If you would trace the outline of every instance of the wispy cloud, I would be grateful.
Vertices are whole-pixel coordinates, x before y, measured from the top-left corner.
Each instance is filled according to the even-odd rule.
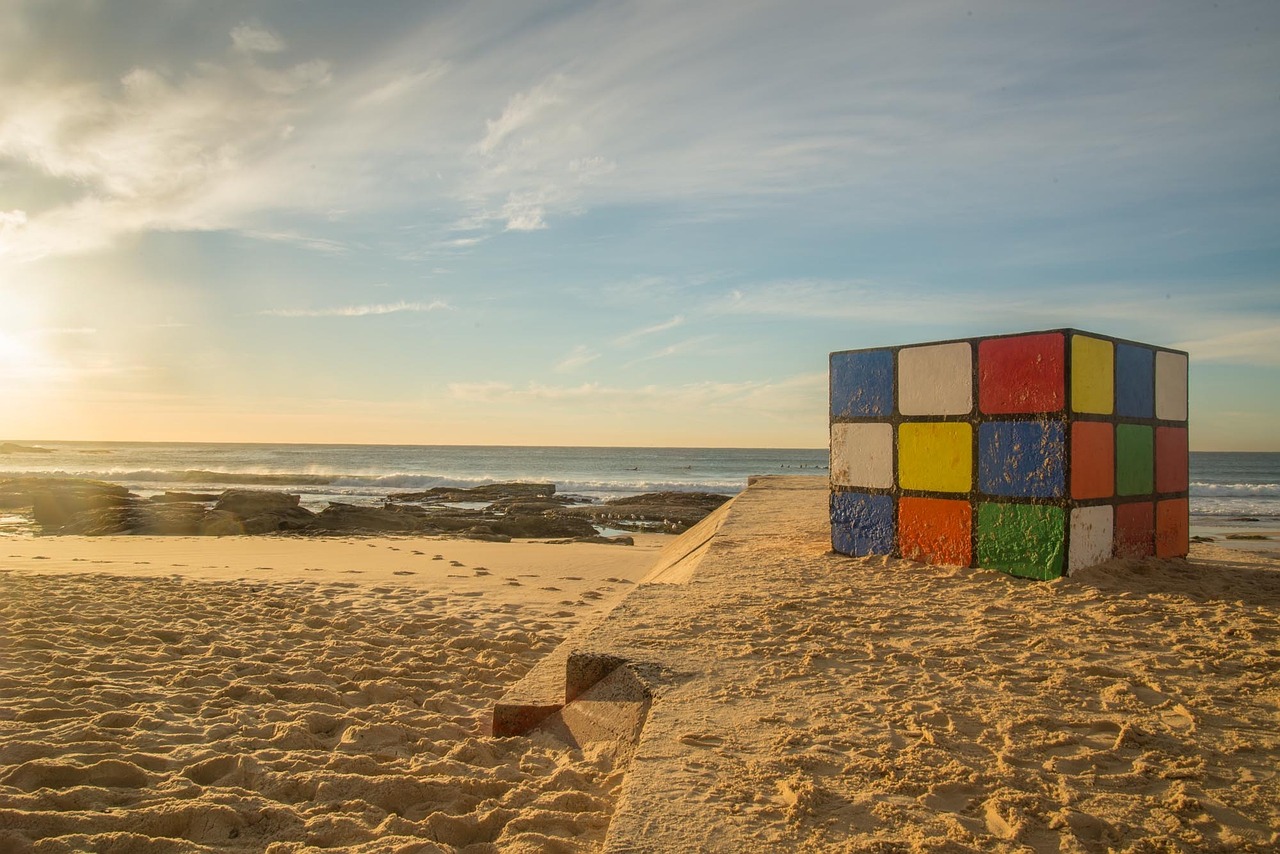
[[[306,235],[294,232],[276,231],[266,231],[251,229],[247,229],[240,232],[247,237],[274,242],[288,243],[316,251],[330,253],[344,253],[350,250],[348,245],[340,241]]]
[[[707,407],[719,410],[744,411],[792,416],[798,413],[813,412],[820,414],[827,390],[826,373],[807,373],[778,380],[741,381],[735,382],[708,381],[669,385],[619,386],[596,382],[589,382],[572,385],[555,385],[534,381],[521,385],[498,381],[449,384],[448,389],[454,399],[478,403],[562,402],[606,404],[628,410],[678,412]]]
[[[585,345],[577,345],[562,359],[555,365],[555,370],[560,373],[568,373],[576,370],[599,358],[600,354],[591,350]]]
[[[1239,364],[1260,364],[1280,366],[1280,325],[1273,324],[1265,327],[1227,331],[1213,336],[1190,339],[1174,344],[1176,348],[1188,351],[1192,362],[1217,362]]]
[[[449,308],[448,303],[437,300],[430,302],[400,302],[384,304],[357,305],[341,307],[314,309],[273,309],[261,311],[261,315],[292,318],[335,317],[360,317],[385,315],[406,312],[430,312]]]
[[[236,50],[246,53],[276,53],[284,50],[286,46],[282,40],[275,34],[261,27],[249,24],[243,24],[234,28],[231,32],[231,39]]]
[[[643,363],[667,358],[679,355],[687,355],[701,344],[711,340],[711,336],[699,336],[691,338],[660,348],[655,351],[627,362],[623,367],[628,368]]]
[[[641,338],[667,331],[684,325],[686,318],[682,315],[676,315],[669,320],[634,330],[624,334],[615,339],[614,343],[618,346],[626,346]]]

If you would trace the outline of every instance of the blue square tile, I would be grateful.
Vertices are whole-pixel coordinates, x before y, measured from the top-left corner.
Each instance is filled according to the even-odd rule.
[[[840,553],[856,556],[892,554],[896,541],[894,497],[887,495],[876,495],[860,493],[833,493],[831,497],[831,513],[832,543],[834,550]]]
[[[1065,431],[1062,422],[1019,421],[1015,422],[988,422],[979,425],[979,489],[986,494],[1016,497],[1061,497],[1065,491]]]
[[[1116,403],[1115,411],[1117,415],[1125,417],[1149,418],[1154,416],[1154,351],[1148,348],[1124,344],[1117,344],[1115,358],[1116,381],[1115,385]]]
[[[892,414],[894,381],[893,370],[893,352],[888,350],[831,353],[830,361],[830,411],[832,417],[875,416],[887,416]]]

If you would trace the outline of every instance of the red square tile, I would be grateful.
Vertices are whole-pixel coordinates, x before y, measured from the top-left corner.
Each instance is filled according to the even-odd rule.
[[[1155,489],[1159,493],[1187,491],[1189,478],[1188,467],[1188,433],[1187,428],[1157,427],[1155,433]]]
[[[978,386],[979,408],[986,414],[1030,413],[1060,411],[1065,403],[1064,336],[1058,333],[980,340],[978,351]]]
[[[969,501],[908,497],[903,497],[899,503],[899,551],[903,557],[933,564],[969,566],[972,558],[971,522],[972,516]]]
[[[1155,555],[1162,558],[1186,556],[1189,550],[1189,503],[1187,499],[1173,499],[1157,502],[1156,508],[1155,533]]]
[[[1105,498],[1113,495],[1115,479],[1115,455],[1114,432],[1112,423],[1077,421],[1071,425],[1070,480],[1071,497],[1077,499]]]
[[[1154,505],[1149,502],[1118,504],[1115,509],[1114,552],[1117,557],[1141,558],[1153,555],[1154,525]]]

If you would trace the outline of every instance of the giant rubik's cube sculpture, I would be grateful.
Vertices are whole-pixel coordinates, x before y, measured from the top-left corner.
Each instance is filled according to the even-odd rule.
[[[831,517],[833,549],[849,555],[893,555],[934,563],[986,567],[1034,578],[1054,578],[1113,557],[1182,556],[1188,552],[1187,353],[1069,329],[907,346],[837,352],[830,355]]]

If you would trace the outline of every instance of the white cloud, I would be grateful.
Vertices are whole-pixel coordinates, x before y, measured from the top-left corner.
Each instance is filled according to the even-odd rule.
[[[486,133],[476,147],[482,155],[492,155],[516,132],[533,124],[549,108],[564,102],[558,91],[563,85],[564,77],[557,75],[525,92],[518,93],[511,97],[501,115],[495,120],[486,121]]]
[[[232,42],[236,50],[245,53],[276,53],[284,50],[286,45],[278,36],[263,28],[249,24],[242,24],[231,31]]]
[[[1245,329],[1235,329],[1211,336],[1191,339],[1172,345],[1178,349],[1186,350],[1193,364],[1201,362],[1217,362],[1237,364],[1256,364],[1280,366],[1280,324],[1265,327]]]
[[[497,381],[449,384],[448,389],[454,399],[478,403],[500,403],[507,406],[535,402],[610,406],[622,411],[655,411],[675,413],[707,408],[725,412],[749,412],[792,417],[798,412],[822,412],[827,391],[826,373],[809,373],[776,380],[728,382],[709,381],[672,385],[616,386],[593,382],[570,385],[555,385],[532,381],[523,386]]]
[[[247,229],[240,232],[247,237],[274,242],[289,243],[320,252],[339,254],[347,252],[349,248],[346,244],[338,241],[301,234],[295,232],[275,231],[267,231],[252,229]]]
[[[512,193],[503,206],[501,217],[506,220],[506,231],[531,231],[545,229],[547,225],[544,218],[544,202],[545,194],[533,193]]]
[[[87,80],[54,84],[38,76],[0,81],[0,99],[7,107],[0,119],[0,155],[58,184],[61,189],[44,207],[27,207],[25,227],[6,230],[5,243],[10,255],[20,260],[110,246],[120,235],[150,230],[193,230],[246,226],[248,216],[282,202],[285,196],[265,180],[245,181],[251,166],[266,152],[288,144],[286,130],[303,110],[300,100],[308,90],[324,88],[330,73],[327,63],[315,60],[277,70],[259,67],[252,62],[223,65],[205,62],[180,75],[138,66],[120,77],[117,88]]]
[[[676,315],[670,320],[631,331],[616,338],[614,343],[619,346],[624,346],[631,343],[640,338],[664,332],[681,326],[687,321],[683,315]]]
[[[629,367],[646,362],[653,361],[677,355],[687,354],[699,345],[711,339],[711,336],[701,336],[674,343],[626,363],[623,367]]]
[[[556,364],[555,371],[562,373],[570,372],[580,368],[599,358],[600,354],[592,351],[586,345],[576,345],[567,355]]]
[[[407,312],[429,312],[449,308],[447,303],[438,300],[430,302],[401,302],[385,304],[358,305],[319,309],[279,309],[263,310],[260,314],[271,316],[294,318],[327,317],[355,317],[376,316]]]

